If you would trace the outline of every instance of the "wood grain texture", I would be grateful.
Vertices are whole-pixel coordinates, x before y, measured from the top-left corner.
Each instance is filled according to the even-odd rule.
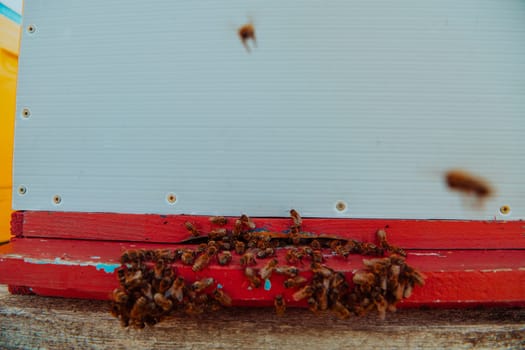
[[[525,248],[525,223],[521,221],[478,221],[432,220],[368,219],[345,219],[305,218],[302,227],[303,231],[318,234],[335,235],[365,241],[376,241],[376,231],[381,228],[386,228],[390,242],[406,249],[473,249],[477,248],[488,249],[512,249]],[[188,239],[190,235],[183,225],[187,221],[193,222],[201,232],[206,233],[217,227],[210,224],[209,216],[99,213],[28,211],[13,213],[12,233],[20,236],[56,238],[159,242],[172,243]],[[285,232],[289,230],[291,222],[289,218],[253,218],[258,229],[270,231]],[[235,219],[230,218],[227,228],[232,228]]]
[[[390,314],[385,321],[379,321],[375,315],[343,321],[337,320],[329,316],[315,316],[305,310],[290,310],[281,318],[276,317],[272,309],[246,308],[234,308],[196,318],[184,317],[166,320],[152,328],[142,330],[122,329],[117,321],[108,312],[108,302],[97,301],[9,295],[6,286],[0,286],[0,346],[4,349],[35,348],[146,349],[235,349],[239,348],[260,349],[295,349],[306,346],[310,349],[358,348],[362,349],[383,348],[395,349],[416,348],[497,349],[517,349],[525,347],[525,308],[496,308],[461,310],[448,309],[436,310],[410,309]]]

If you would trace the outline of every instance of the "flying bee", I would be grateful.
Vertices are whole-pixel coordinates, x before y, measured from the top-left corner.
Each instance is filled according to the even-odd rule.
[[[290,277],[294,277],[298,275],[299,271],[300,270],[296,267],[292,266],[288,266],[284,265],[286,266],[278,266],[274,268],[274,271],[279,274],[285,275]]]
[[[296,277],[292,277],[284,281],[284,284],[285,288],[295,288],[300,286],[304,284],[308,281],[305,277],[301,276],[294,276]]]
[[[227,306],[227,307],[232,305],[232,300],[230,296],[223,291],[221,290],[216,289],[213,293],[213,298],[219,302],[222,306]]]
[[[241,241],[235,241],[235,246],[234,244],[235,252],[240,255],[244,254],[245,250],[245,243]]]
[[[128,300],[128,296],[126,292],[120,288],[115,288],[112,294],[112,299],[117,303],[126,303]]]
[[[198,256],[193,265],[192,270],[195,272],[201,271],[202,270],[208,266],[210,262],[210,255],[206,252],[205,252]]]
[[[257,45],[255,32],[255,28],[253,24],[254,23],[247,23],[239,28],[238,30],[238,34],[241,41],[247,52],[250,53],[251,49],[248,43],[250,41],[252,41],[253,46],[256,47]]]
[[[192,223],[188,221],[186,221],[184,225],[185,225],[186,230],[194,237],[198,237],[200,234],[195,225]]]
[[[221,266],[227,265],[231,262],[232,258],[232,256],[231,252],[227,251],[223,251],[217,255],[217,260],[219,265],[223,265]]]
[[[484,200],[491,196],[495,192],[486,180],[462,170],[454,169],[445,173],[445,181],[448,187],[452,190],[458,191],[467,196],[473,196],[477,201],[476,205],[480,206]]]
[[[156,293],[154,296],[154,300],[155,304],[162,308],[165,311],[167,311],[171,309],[173,305],[173,302],[165,297],[164,295],[160,293]]]
[[[337,303],[336,301],[332,307],[332,310],[336,316],[340,319],[347,319],[351,316],[351,312],[348,309],[348,308],[344,306],[341,302],[337,301]]]
[[[262,283],[260,278],[256,275],[256,273],[254,269],[250,267],[246,267],[245,270],[245,275],[248,279],[250,283],[250,285],[254,288],[259,288],[261,284]]]
[[[276,296],[274,300],[274,304],[277,316],[279,316],[279,317],[284,315],[286,308],[286,304],[284,299],[282,295],[280,294]]]
[[[227,219],[223,216],[213,216],[209,218],[209,220],[213,225],[222,226],[226,225],[227,223]]]
[[[182,302],[183,298],[183,293],[185,285],[183,276],[178,276],[175,280],[170,288],[166,291],[165,295],[168,297],[172,297],[176,300],[180,302]]]
[[[194,282],[191,286],[191,288],[194,292],[199,293],[211,286],[215,281],[214,278],[210,277],[206,278],[204,278],[199,281]]]
[[[247,252],[243,254],[240,259],[240,263],[242,266],[255,265],[256,265],[256,262],[254,254],[250,252]]]
[[[314,289],[309,285],[307,285],[305,286],[293,294],[292,297],[295,301],[299,301],[312,296],[314,292]]]
[[[184,251],[181,256],[181,260],[183,264],[188,265],[193,265],[194,263],[195,257],[195,253],[190,249],[184,249]]]
[[[277,259],[274,258],[269,261],[268,261],[266,265],[261,268],[259,272],[260,277],[264,280],[270,277],[272,273],[276,267],[278,263]]]

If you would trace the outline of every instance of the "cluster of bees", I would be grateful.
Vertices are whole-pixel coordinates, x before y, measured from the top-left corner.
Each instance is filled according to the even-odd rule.
[[[424,285],[424,276],[406,263],[404,250],[388,243],[385,230],[377,230],[377,244],[338,237],[312,235],[301,231],[302,220],[298,212],[292,209],[290,213],[292,223],[289,233],[257,231],[254,222],[245,214],[234,222],[232,230],[225,228],[228,220],[223,217],[210,217],[214,229],[203,235],[191,221],[184,223],[191,237],[183,243],[193,244],[191,248],[144,250],[140,249],[126,250],[121,257],[121,266],[117,271],[120,286],[112,292],[112,314],[120,319],[122,326],[140,328],[155,324],[164,318],[177,313],[195,315],[218,310],[232,305],[232,298],[224,291],[220,282],[211,277],[190,281],[175,273],[174,263],[190,266],[193,272],[204,271],[210,264],[231,265],[234,255],[239,255],[238,262],[251,288],[259,288],[273,273],[285,276],[284,287],[293,291],[292,298],[296,304],[305,303],[315,314],[330,310],[341,319],[377,311],[382,319],[388,311],[394,311],[398,301],[411,295],[414,285]],[[344,273],[336,271],[326,265],[323,249],[346,260],[350,254],[368,255],[374,258],[363,260],[364,267],[349,277]],[[273,299],[277,315],[283,315],[286,309],[286,298],[280,293]],[[285,250],[286,264],[280,264],[276,256],[277,250]],[[259,260],[268,260],[259,268],[255,268]]]

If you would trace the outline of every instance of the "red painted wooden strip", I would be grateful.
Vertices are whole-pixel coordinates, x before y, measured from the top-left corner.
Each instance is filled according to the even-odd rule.
[[[91,241],[23,238],[14,240],[9,244],[0,247],[0,283],[31,287],[32,292],[46,295],[106,299],[110,290],[118,286],[115,269],[118,265],[118,260],[122,250],[132,247],[149,249],[174,246],[157,244],[136,244],[120,242],[99,242]],[[416,287],[411,298],[404,301],[401,306],[416,306],[420,305],[439,306],[463,306],[483,304],[498,304],[525,305],[525,250],[418,250],[409,252],[408,263],[419,269],[427,276],[426,285],[422,287]],[[190,281],[210,276],[215,278],[232,297],[235,305],[270,306],[273,302],[273,296],[282,293],[290,306],[305,306],[291,299],[292,290],[285,289],[282,285],[285,277],[274,274],[270,279],[271,285],[270,291],[263,288],[249,290],[249,285],[238,263],[239,256],[235,255],[231,265],[222,266],[212,263],[209,268],[196,273],[191,270],[191,266],[174,265],[178,273]],[[326,264],[336,270],[346,272],[348,279],[358,269],[363,268],[361,256],[351,256],[348,260],[326,253]],[[280,263],[284,263],[284,251],[279,250],[277,256]],[[256,268],[265,264],[266,260],[260,260]],[[304,271],[309,268],[305,264]]]
[[[338,219],[304,218],[303,231],[319,234],[336,235],[366,241],[374,241],[376,231],[380,228],[387,228],[388,236],[391,243],[404,248],[427,249],[474,249],[478,248],[495,249],[508,249],[525,248],[525,221],[461,221],[427,220],[361,219]],[[213,228],[206,216],[171,215],[150,215],[101,213],[51,212],[28,211],[23,213],[23,237],[48,237],[78,239],[159,242],[171,243],[190,238],[184,226],[185,221],[193,222],[202,232],[208,232]],[[287,231],[290,226],[290,218],[253,218],[259,229],[278,232]],[[228,228],[233,224],[234,220],[230,218]]]

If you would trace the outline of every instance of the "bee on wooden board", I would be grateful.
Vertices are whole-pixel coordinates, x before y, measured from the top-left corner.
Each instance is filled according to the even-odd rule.
[[[188,221],[184,223],[186,230],[194,237],[196,237],[200,235],[200,234],[195,225],[192,223]]]
[[[285,312],[286,308],[286,304],[284,299],[282,295],[280,294],[276,296],[274,300],[274,304],[277,316],[283,316]]]
[[[245,275],[248,279],[250,283],[250,285],[254,288],[258,288],[260,287],[262,282],[260,278],[256,275],[256,271],[252,268],[250,267],[246,267],[245,270]]]
[[[219,302],[222,306],[231,306],[232,304],[232,300],[230,296],[223,291],[218,289],[216,289],[213,293],[213,298]]]

